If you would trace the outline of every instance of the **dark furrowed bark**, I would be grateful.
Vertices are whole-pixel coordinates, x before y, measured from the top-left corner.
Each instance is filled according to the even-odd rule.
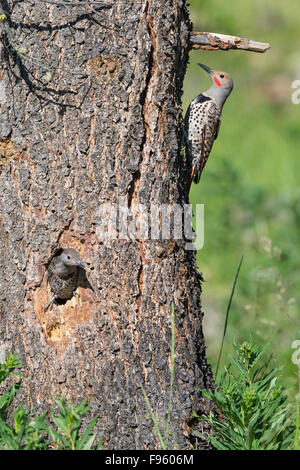
[[[191,448],[190,423],[194,409],[202,413],[205,403],[198,389],[212,385],[211,371],[206,362],[200,299],[201,288],[193,251],[186,251],[184,241],[144,239],[138,227],[136,237],[102,240],[99,231],[99,208],[104,204],[119,205],[133,211],[141,205],[148,211],[155,204],[183,204],[187,202],[187,168],[181,148],[181,93],[187,59],[190,24],[184,1],[178,0],[113,1],[112,8],[95,12],[81,6],[67,7],[38,2],[1,2],[7,18],[2,31],[0,170],[0,263],[1,341],[6,351],[19,352],[30,379],[24,383],[20,400],[27,400],[38,412],[46,409],[53,396],[64,395],[78,401],[86,397],[90,400],[93,413],[100,413],[98,432],[104,436],[104,449],[152,449],[160,447],[142,390],[143,386],[160,423],[167,419],[170,378],[171,324],[171,301],[175,306],[175,371],[169,447]],[[82,278],[77,296],[60,305],[54,304],[51,311],[43,312],[51,296],[47,280],[47,265],[60,248],[74,247],[87,265],[87,279]]]

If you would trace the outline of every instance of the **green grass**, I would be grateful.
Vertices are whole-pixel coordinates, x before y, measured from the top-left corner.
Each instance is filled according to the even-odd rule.
[[[184,86],[183,106],[185,110],[192,98],[209,86],[209,77],[196,64],[202,62],[214,68],[228,71],[234,79],[234,90],[224,106],[222,125],[199,185],[192,185],[190,199],[192,203],[205,203],[205,247],[197,253],[197,261],[206,281],[203,287],[202,301],[205,314],[204,330],[207,340],[209,358],[215,367],[219,350],[227,303],[236,267],[243,253],[244,261],[233,303],[225,344],[225,354],[234,340],[242,340],[252,334],[257,340],[270,342],[274,353],[274,359],[284,366],[281,381],[297,389],[297,368],[291,361],[291,343],[299,337],[300,323],[299,309],[300,237],[300,160],[298,156],[300,145],[299,117],[300,105],[293,104],[291,100],[293,80],[300,79],[300,42],[299,29],[300,5],[297,0],[254,0],[242,3],[236,0],[227,3],[220,0],[193,0],[190,10],[195,31],[213,31],[237,35],[271,43],[271,49],[263,54],[240,51],[192,51]],[[299,322],[299,329],[293,322],[290,317]]]

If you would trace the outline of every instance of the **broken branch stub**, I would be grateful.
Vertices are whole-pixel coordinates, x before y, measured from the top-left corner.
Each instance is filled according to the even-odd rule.
[[[234,36],[217,33],[203,32],[192,32],[190,37],[191,49],[218,50],[222,50],[237,49],[250,51],[255,52],[263,53],[270,48],[270,44],[254,41],[253,40]]]

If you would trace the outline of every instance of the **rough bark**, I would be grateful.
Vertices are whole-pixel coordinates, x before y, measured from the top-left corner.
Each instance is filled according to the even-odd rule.
[[[100,241],[99,232],[99,206],[104,203],[119,203],[120,197],[130,210],[140,204],[149,208],[151,204],[182,204],[187,202],[187,168],[181,148],[181,93],[187,59],[190,24],[184,0],[115,0],[110,9],[100,10],[101,15],[81,6],[63,7],[32,0],[20,2],[1,0],[6,19],[2,24],[0,97],[1,101],[0,170],[0,286],[1,313],[0,334],[1,348],[21,355],[28,379],[24,383],[20,400],[26,400],[36,412],[45,411],[54,396],[64,395],[77,402],[86,397],[92,404],[92,413],[100,414],[98,432],[104,436],[104,449],[154,449],[160,447],[142,390],[144,386],[156,416],[162,421],[166,420],[169,394],[171,337],[171,301],[175,304],[176,339],[175,378],[172,405],[170,447],[192,448],[190,428],[193,409],[202,413],[206,403],[198,389],[212,385],[211,373],[206,361],[200,298],[201,288],[193,251],[186,251],[184,242],[179,240],[146,240],[138,234],[137,239]],[[43,309],[51,296],[47,280],[47,265],[60,248],[74,247],[88,266],[87,279],[82,279],[77,296],[45,313]]]

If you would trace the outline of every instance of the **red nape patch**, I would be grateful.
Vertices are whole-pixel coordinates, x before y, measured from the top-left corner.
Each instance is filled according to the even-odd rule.
[[[221,85],[220,81],[216,78],[216,76],[213,77],[213,78],[217,86],[221,86]]]

